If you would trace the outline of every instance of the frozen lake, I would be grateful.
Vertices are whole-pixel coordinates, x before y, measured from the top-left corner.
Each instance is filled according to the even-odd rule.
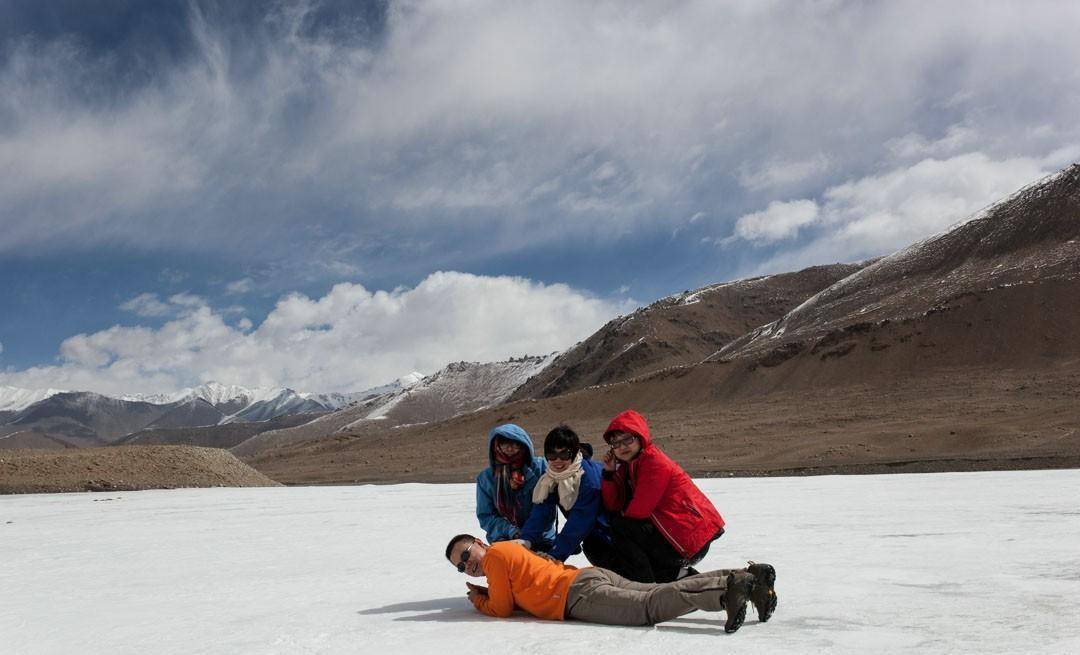
[[[740,653],[887,652],[1080,653],[1080,470],[912,475],[700,480],[728,522],[728,531],[698,569],[742,566],[748,558],[776,565],[779,607],[769,624],[758,624],[751,610],[746,624],[735,635],[723,635],[721,616],[699,612],[650,629],[539,621],[523,615],[502,621],[477,614],[465,598],[464,579],[443,559],[446,542],[459,531],[482,535],[474,518],[472,485],[417,485],[301,488],[214,489],[0,497],[0,654],[57,653],[460,653],[485,651],[523,653]]]

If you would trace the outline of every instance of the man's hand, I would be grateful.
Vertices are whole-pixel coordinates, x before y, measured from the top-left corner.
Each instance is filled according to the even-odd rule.
[[[488,596],[488,590],[486,587],[466,582],[467,590],[467,596],[470,601],[475,603],[475,598],[478,596]]]

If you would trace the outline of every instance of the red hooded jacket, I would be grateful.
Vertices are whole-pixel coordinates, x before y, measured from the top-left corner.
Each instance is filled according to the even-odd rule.
[[[604,479],[602,483],[602,496],[607,511],[620,512],[627,518],[642,520],[648,518],[683,557],[688,558],[695,554],[715,537],[725,524],[719,512],[683,469],[654,445],[645,419],[635,411],[627,410],[618,415],[610,424],[604,434],[619,431],[638,435],[643,448],[636,457],[628,463],[620,463],[611,479]]]

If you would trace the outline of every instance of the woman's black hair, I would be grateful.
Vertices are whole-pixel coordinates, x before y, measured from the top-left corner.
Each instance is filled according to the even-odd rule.
[[[569,449],[572,457],[576,456],[581,447],[578,435],[568,426],[562,424],[548,432],[544,442],[544,449],[545,453],[563,449]]]

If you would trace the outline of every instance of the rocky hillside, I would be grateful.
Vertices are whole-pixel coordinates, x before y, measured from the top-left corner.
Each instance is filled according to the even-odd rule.
[[[283,416],[263,422],[238,422],[219,425],[196,427],[162,428],[148,428],[123,437],[118,441],[116,445],[185,445],[222,448],[230,448],[263,432],[289,428],[305,424],[327,414],[324,413]]]
[[[934,366],[996,363],[1011,366],[1040,366],[1080,353],[1080,308],[1074,300],[1080,296],[1080,166],[1076,165],[1026,188],[949,231],[923,241],[880,260],[816,294],[778,320],[753,331],[716,352],[712,359],[769,368],[791,360],[805,370],[822,368],[817,362],[845,359],[844,375],[863,379],[874,372],[908,372]]]
[[[587,339],[557,357],[551,364],[516,390],[510,400],[552,397],[591,386],[619,382],[667,368],[697,363],[751,330],[779,318],[811,296],[861,268],[865,264],[837,264],[810,268],[797,272],[739,280],[709,286],[662,299],[627,316],[613,320]]]
[[[346,432],[382,431],[399,425],[438,421],[503,402],[520,385],[550,364],[553,356],[543,357],[526,357],[491,363],[457,362],[407,387],[390,392],[321,417],[307,424],[293,428],[262,433],[233,448],[233,453],[247,457],[279,445]]]

